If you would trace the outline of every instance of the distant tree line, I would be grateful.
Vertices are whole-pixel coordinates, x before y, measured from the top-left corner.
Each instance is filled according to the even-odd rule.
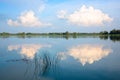
[[[116,41],[120,41],[120,30],[112,29],[114,30],[109,31],[111,32],[103,31],[99,33],[86,33],[72,32],[73,33],[66,31],[67,32],[63,32],[55,33],[56,32],[50,33],[29,33],[31,32],[27,33],[23,32],[19,33],[10,33],[4,32],[0,33],[0,38],[8,38],[12,36],[14,36],[20,38],[27,38],[40,37],[55,38],[63,38],[67,39],[72,38],[87,37],[87,36],[98,37],[101,39],[103,39],[105,40],[109,39],[115,42]]]
[[[29,33],[31,32],[27,33],[23,32],[19,33],[8,33],[6,32],[0,33],[0,35],[5,36],[14,35],[23,36],[36,35],[41,35],[54,36],[61,36],[59,35],[64,36],[71,36],[71,35],[75,37],[79,35],[108,35],[109,34],[110,35],[115,34],[113,35],[118,34],[120,34],[120,30],[112,29],[114,30],[109,31],[111,32],[106,31],[102,31],[99,33],[85,33],[75,32],[71,32],[73,33],[66,31],[67,32],[63,32],[55,33],[57,32],[49,33]]]
[[[112,29],[114,30],[112,30],[109,32],[105,31],[101,31],[100,34],[104,35],[113,34],[120,34],[120,30]]]
[[[114,28],[111,32],[110,30],[110,34],[120,34],[120,30],[116,30]]]

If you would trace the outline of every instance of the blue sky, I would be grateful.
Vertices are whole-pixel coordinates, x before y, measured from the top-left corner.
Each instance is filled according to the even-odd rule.
[[[0,0],[0,32],[9,32],[13,33],[20,32],[62,32],[66,31],[75,32],[97,32],[105,30],[109,31],[115,28],[116,29],[120,29],[120,5],[119,7],[120,0],[10,0]]]

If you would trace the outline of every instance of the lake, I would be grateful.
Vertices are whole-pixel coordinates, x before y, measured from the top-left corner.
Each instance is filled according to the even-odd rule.
[[[13,37],[3,38],[5,37],[0,37],[0,80],[120,80],[120,41],[113,38],[108,38],[85,36],[80,36],[82,37],[74,38],[65,38],[55,37],[33,37],[27,38]]]

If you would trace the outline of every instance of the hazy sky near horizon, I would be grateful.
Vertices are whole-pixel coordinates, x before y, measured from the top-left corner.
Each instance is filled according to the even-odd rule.
[[[105,30],[109,31],[115,28],[116,29],[120,29],[120,4],[119,6],[120,0],[10,0],[0,0],[0,32],[10,32],[14,33],[19,32],[62,32],[66,31],[75,32],[97,32]]]

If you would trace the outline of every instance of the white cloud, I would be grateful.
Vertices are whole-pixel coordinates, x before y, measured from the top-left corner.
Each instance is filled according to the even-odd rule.
[[[71,14],[70,14],[65,17],[62,18],[69,20],[67,21],[69,22],[76,25],[81,26],[91,26],[104,25],[104,23],[109,22],[111,22],[113,19],[111,17],[110,18],[108,14],[104,13],[100,10],[98,9],[93,8],[95,7],[89,6],[91,7],[86,7],[84,4],[79,10],[75,11]]]
[[[7,23],[9,24],[7,25],[13,26],[17,26],[30,27],[39,27],[48,26],[52,25],[49,23],[45,23],[41,22],[37,16],[35,16],[35,13],[31,10],[29,11],[28,11],[21,13],[21,15],[16,19],[18,20],[15,20],[9,19]]]
[[[7,25],[14,26],[18,26],[21,25],[17,22],[19,21],[14,21],[11,19],[9,19],[7,23],[9,24]]]
[[[58,18],[63,19],[65,18],[67,11],[63,10],[60,10],[57,15]]]
[[[45,4],[41,4],[39,7],[38,11],[41,12],[45,9]]]

